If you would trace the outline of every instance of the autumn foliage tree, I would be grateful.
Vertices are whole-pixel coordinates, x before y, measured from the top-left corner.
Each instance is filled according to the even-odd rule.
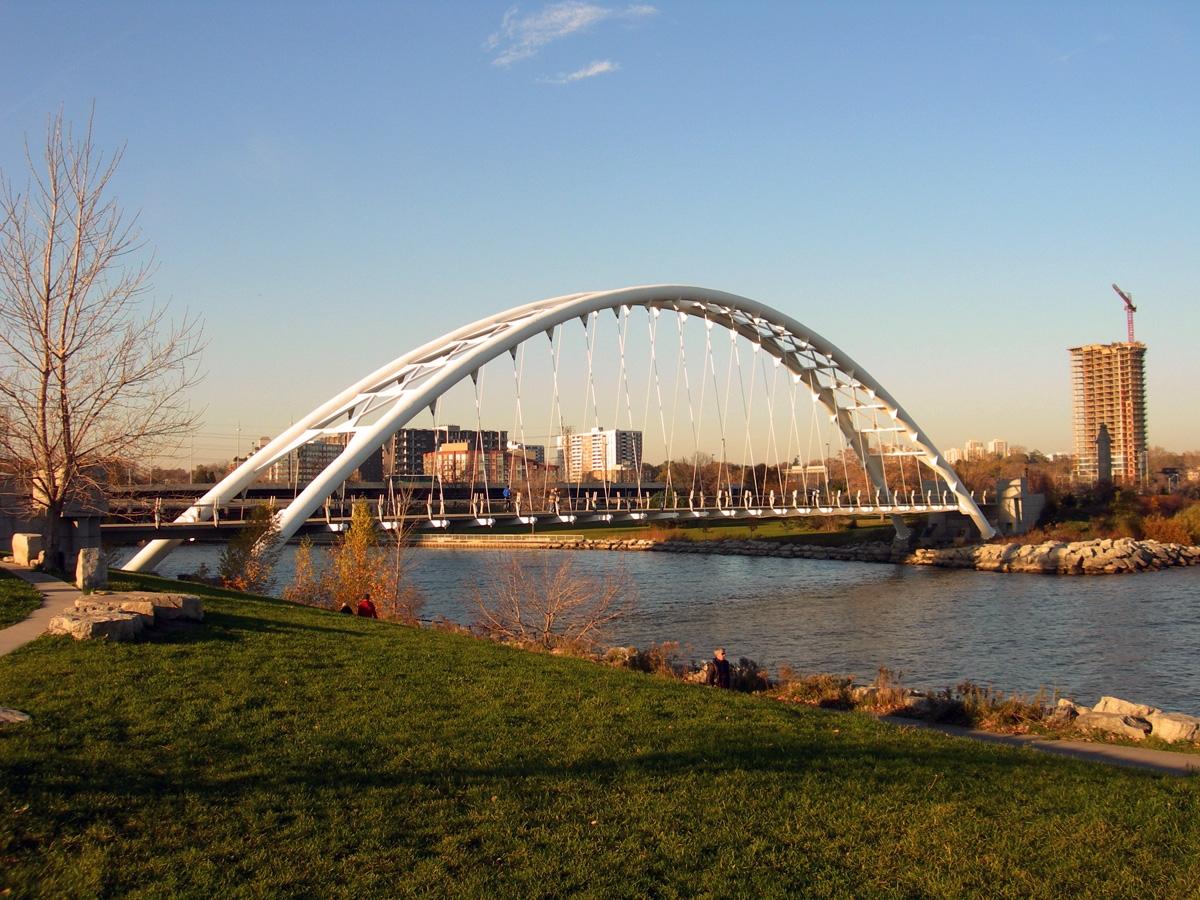
[[[350,524],[329,549],[325,566],[317,565],[312,542],[306,539],[297,548],[294,579],[283,592],[284,599],[335,609],[347,604],[353,608],[364,594],[370,594],[381,618],[416,623],[425,599],[408,577],[404,528],[382,534],[366,501],[357,501],[353,504]]]
[[[94,146],[92,119],[77,137],[60,113],[51,117],[39,159],[26,147],[30,181],[21,187],[0,171],[0,430],[0,466],[25,487],[31,513],[44,515],[47,560],[60,567],[67,563],[61,552],[67,536],[66,514],[73,504],[89,501],[105,487],[99,474],[109,460],[146,458],[178,438],[196,423],[186,401],[186,389],[196,381],[201,331],[195,319],[170,324],[162,307],[147,304],[153,260],[144,247],[134,217],[128,218],[108,192],[123,152],[106,156]]]
[[[260,506],[254,508],[248,521],[230,539],[223,548],[218,562],[218,576],[223,586],[234,589],[254,593],[260,593],[266,590],[271,575],[277,563],[283,547],[280,537],[276,514],[268,508]]]

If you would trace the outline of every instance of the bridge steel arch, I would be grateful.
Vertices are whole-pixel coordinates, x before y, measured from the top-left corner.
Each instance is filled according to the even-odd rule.
[[[553,337],[555,327],[578,317],[585,322],[597,312],[638,306],[703,319],[733,330],[781,361],[824,407],[853,448],[859,433],[848,410],[837,403],[836,386],[860,389],[879,401],[890,418],[903,427],[922,461],[946,483],[962,513],[971,518],[986,539],[997,533],[949,464],[927,436],[888,391],[844,351],[788,315],[754,300],[717,290],[683,285],[654,285],[566,295],[528,303],[462,327],[401,356],[335,395],[253,454],[175,521],[196,523],[212,518],[213,509],[235,498],[289,452],[323,435],[350,434],[342,453],[283,510],[278,522],[282,539],[287,540],[370,455],[425,407],[434,408],[440,396],[464,378],[476,376],[481,367],[540,333]],[[183,541],[157,538],[140,550],[126,566],[134,572],[151,569]],[[868,454],[861,460],[879,491],[890,496],[878,458]],[[833,376],[833,385],[817,376],[821,371]],[[898,517],[893,517],[902,536],[907,531]]]

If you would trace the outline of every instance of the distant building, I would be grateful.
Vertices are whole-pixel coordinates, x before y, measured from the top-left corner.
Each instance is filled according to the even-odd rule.
[[[507,442],[507,449],[512,455],[520,459],[526,459],[530,462],[536,463],[544,466],[546,457],[546,449],[545,445],[523,444],[511,440]]]
[[[983,459],[987,456],[987,451],[983,442],[976,440],[967,440],[963,449],[963,458],[969,461]]]
[[[1007,441],[1002,439],[997,438],[990,441],[987,448],[989,454],[1005,457],[1009,456],[1009,445]]]
[[[270,466],[264,480],[273,483],[298,487],[306,486],[339,457],[346,445],[346,436],[334,435],[318,438],[293,450]],[[383,478],[383,450],[379,447],[347,478],[347,482],[381,482]],[[268,439],[262,438],[262,445],[266,443]]]
[[[556,437],[556,448],[558,459],[558,470],[566,481],[576,481],[589,476],[610,480],[618,480],[635,472],[641,464],[643,436],[642,431],[594,428],[587,432],[568,432]]]
[[[432,474],[424,468],[424,457],[445,444],[467,443],[472,450],[502,451],[508,443],[508,433],[504,430],[481,430],[463,429],[456,425],[447,425],[429,429],[399,429],[388,443],[386,474],[408,476]]]
[[[962,462],[964,458],[963,451],[958,448],[951,447],[944,452],[945,460],[952,465]]]
[[[1111,448],[1110,463],[1113,480],[1129,484],[1141,483],[1147,475],[1147,424],[1144,374],[1145,344],[1137,342],[1087,345],[1069,349],[1071,361],[1074,453],[1074,475],[1081,481],[1093,484],[1100,476],[1102,466],[1097,457],[1097,439],[1102,425],[1106,427]]]
[[[489,484],[506,484],[506,451],[497,449],[478,449],[466,440],[442,444],[435,450],[425,454],[422,463],[423,473],[444,483]]]

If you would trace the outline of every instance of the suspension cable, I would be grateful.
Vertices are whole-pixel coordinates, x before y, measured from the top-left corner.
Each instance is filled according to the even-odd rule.
[[[626,344],[631,309],[627,306],[623,305],[620,310],[623,318],[620,332],[621,372],[625,396],[625,402],[631,445],[633,441],[634,425],[632,409],[631,394],[629,388],[628,369],[625,364]],[[636,494],[636,503],[631,505],[631,509],[640,503],[642,491],[642,449],[637,449],[634,455]],[[644,419],[642,433],[644,441]],[[616,434],[613,443],[617,444]],[[616,428],[616,418],[613,423]],[[618,456],[620,449],[617,445]]]
[[[721,480],[723,475],[729,493],[730,505],[732,505],[732,483],[731,470],[728,459],[727,430],[725,425],[729,420],[729,406],[731,394],[733,365],[737,349],[736,346],[737,334],[734,328],[729,328],[730,344],[727,367],[725,394],[723,404],[724,409],[721,436],[722,459],[718,474],[718,489],[721,490]]]
[[[523,376],[525,361],[525,346],[523,342],[512,357],[514,372],[516,396],[516,424],[521,446],[521,454],[525,478],[525,489],[532,507],[532,490],[530,478],[528,456],[522,406],[522,398]],[[510,492],[512,487],[510,478]],[[514,508],[520,505],[515,503]]]
[[[484,507],[487,517],[491,516],[486,444],[483,433],[481,408],[482,404],[484,368],[480,367],[472,375],[475,386],[475,400],[477,419],[477,450],[473,458],[473,470],[482,453],[482,464],[484,495]],[[472,476],[472,491],[474,486],[474,470]]]

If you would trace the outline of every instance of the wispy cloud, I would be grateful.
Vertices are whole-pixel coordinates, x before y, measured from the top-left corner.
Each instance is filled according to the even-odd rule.
[[[618,71],[620,67],[618,63],[608,60],[594,61],[587,66],[570,73],[565,73],[550,77],[544,77],[537,80],[549,84],[567,84],[593,77]]]
[[[571,35],[583,32],[603,21],[622,19],[627,20],[643,18],[657,13],[657,8],[644,4],[634,4],[621,7],[609,7],[579,0],[562,0],[550,4],[535,12],[523,14],[514,6],[505,13],[498,31],[489,36],[484,45],[487,51],[495,54],[492,61],[495,66],[507,67],[518,61],[533,57],[546,45]]]
[[[1094,50],[1111,42],[1114,37],[1110,34],[1097,34],[1092,37],[1090,44],[1082,46],[1070,51],[1056,56],[1054,61],[1060,64],[1067,64],[1072,62],[1076,57]]]

